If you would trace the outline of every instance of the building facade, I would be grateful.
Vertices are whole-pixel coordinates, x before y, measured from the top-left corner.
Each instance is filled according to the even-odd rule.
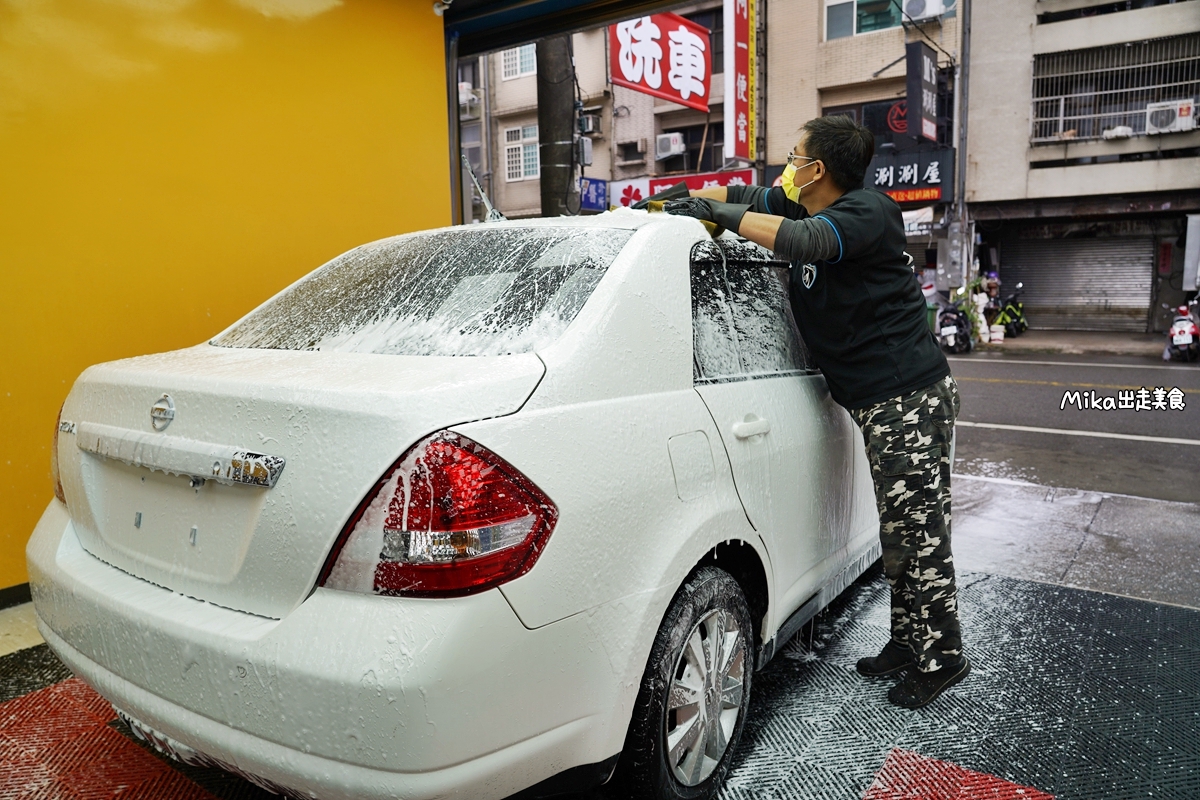
[[[945,2],[938,12],[913,21],[887,0],[760,0],[756,5],[758,40],[754,56],[760,77],[756,160],[735,162],[726,146],[725,72],[731,62],[726,51],[726,17],[745,10],[746,4],[708,1],[673,8],[673,12],[709,29],[710,64],[708,113],[613,84],[605,28],[572,35],[584,122],[581,135],[591,139],[592,164],[583,168],[583,176],[607,182],[612,206],[640,198],[653,180],[754,168],[753,179],[768,184],[776,181],[805,121],[820,114],[847,113],[876,133],[881,190],[896,190],[904,208],[923,221],[912,226],[912,249],[919,263],[928,266],[930,281],[940,263],[943,284],[952,279],[946,240],[953,196],[954,161],[952,108],[955,70],[959,49],[959,26],[953,2]],[[461,137],[485,191],[507,217],[537,216],[540,212],[537,149],[536,57],[531,43],[460,64]],[[939,71],[937,136],[933,141],[904,136],[907,83],[906,43],[928,42]],[[928,182],[921,199],[905,198],[903,172],[907,158],[927,174],[930,152],[948,159],[949,168],[931,173],[939,188],[932,200]],[[668,156],[655,145],[664,134],[676,134],[677,144]],[[478,199],[463,218],[482,219],[485,212]],[[867,184],[875,185],[877,165],[873,165]]]
[[[776,181],[805,121],[819,115],[847,114],[875,133],[877,150],[865,183],[894,197],[905,211],[910,249],[925,281],[947,291],[981,272],[998,271],[1007,288],[1022,281],[1032,325],[1044,327],[1141,331],[1162,329],[1170,320],[1166,309],[1184,301],[1184,235],[1188,214],[1200,212],[1200,132],[1195,123],[1195,102],[1200,92],[1200,3],[1195,0],[1027,0],[972,4],[968,26],[956,0],[759,0],[755,8],[758,20],[758,152],[753,163],[733,161],[725,141],[726,19],[747,3],[708,1],[672,9],[710,30],[711,69],[708,113],[613,84],[606,28],[573,34],[582,136],[591,140],[591,164],[582,168],[582,176],[606,182],[612,206],[640,198],[651,180],[753,167],[759,184]],[[460,85],[464,152],[471,152],[485,190],[508,217],[540,214],[535,47],[529,44],[480,57]],[[664,134],[675,134],[674,150],[665,158],[656,143]],[[920,115],[910,123],[909,97],[924,98]],[[477,201],[465,216],[483,219],[483,207]],[[919,52],[927,67],[913,84]]]
[[[1102,3],[1073,0],[1017,0],[1000,4],[977,3],[972,13],[970,135],[966,198],[980,238],[979,256],[986,268],[996,268],[1005,283],[1024,282],[1027,310],[1032,326],[1139,331],[1165,330],[1170,320],[1161,304],[1176,305],[1183,300],[1184,235],[1188,214],[1200,214],[1200,133],[1195,124],[1195,102],[1200,92],[1200,3],[1152,1]]]

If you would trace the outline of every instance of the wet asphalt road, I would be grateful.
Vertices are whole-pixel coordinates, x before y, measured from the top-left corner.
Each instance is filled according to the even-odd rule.
[[[1046,485],[1190,502],[1200,501],[1200,365],[1096,354],[1078,355],[1052,354],[992,355],[983,353],[951,358],[951,367],[962,396],[961,422],[1192,440],[1194,445],[965,426],[958,427],[955,473],[1010,478]],[[1138,389],[1148,389],[1152,406],[1154,388],[1181,390],[1184,409],[1081,409],[1083,394],[1120,402],[1122,392],[1131,393],[1136,407]],[[1073,392],[1080,392],[1080,401],[1075,402]]]

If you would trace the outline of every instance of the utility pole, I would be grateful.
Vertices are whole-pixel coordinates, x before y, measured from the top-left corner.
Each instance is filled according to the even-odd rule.
[[[955,98],[958,111],[956,123],[956,153],[958,160],[956,175],[956,216],[960,225],[962,240],[962,278],[964,286],[971,279],[974,265],[974,227],[970,222],[965,196],[966,184],[968,129],[968,99],[971,27],[971,0],[963,0],[960,10],[962,30],[962,44],[959,73],[956,77]]]
[[[578,213],[579,199],[574,177],[574,140],[575,136],[574,75],[569,34],[537,40],[536,45],[541,207],[542,216],[547,217]]]

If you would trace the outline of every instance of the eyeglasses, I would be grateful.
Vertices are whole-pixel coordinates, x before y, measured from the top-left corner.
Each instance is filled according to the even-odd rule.
[[[787,155],[787,164],[791,165],[796,159],[805,159],[810,162],[814,162],[818,160],[812,157],[796,154],[789,152]],[[806,164],[796,166],[808,166]]]

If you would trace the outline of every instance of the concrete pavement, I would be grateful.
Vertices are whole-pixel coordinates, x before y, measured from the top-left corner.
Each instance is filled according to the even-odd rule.
[[[953,548],[958,568],[1200,609],[1200,504],[1157,500],[1111,493],[1041,486],[1017,480],[957,475],[953,477]]]
[[[1007,354],[1059,353],[1067,354],[1086,354],[1090,353],[1141,357],[1160,360],[1166,338],[1164,333],[1143,333],[1051,330],[1031,329],[1020,336],[1006,339],[1002,344],[977,344],[974,353],[981,356]]]

